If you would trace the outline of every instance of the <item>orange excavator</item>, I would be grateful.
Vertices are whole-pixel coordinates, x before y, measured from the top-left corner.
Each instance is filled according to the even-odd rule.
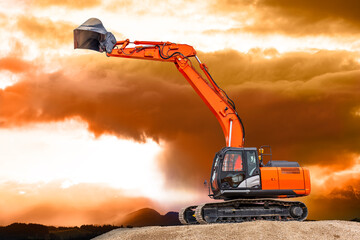
[[[219,87],[211,76],[206,65],[199,60],[193,47],[188,45],[169,42],[139,41],[132,42],[127,39],[123,41],[117,41],[112,32],[107,32],[100,20],[91,18],[74,30],[74,48],[89,49],[105,53],[109,57],[131,58],[167,62],[172,62],[206,104],[216,117],[222,128],[225,138],[226,146],[216,153],[212,166],[209,185],[209,198],[223,200],[224,201],[206,203],[201,205],[184,207],[179,213],[179,221],[184,224],[197,224],[231,222],[240,222],[258,220],[301,221],[307,218],[308,210],[304,203],[297,201],[285,201],[278,198],[290,198],[306,196],[310,194],[311,189],[309,169],[301,167],[297,162],[281,161],[273,161],[270,146],[263,146],[258,149],[254,147],[244,147],[244,126],[235,108],[235,104],[224,91]],[[196,71],[191,62],[191,58],[195,58],[205,76]],[[271,158],[265,165],[264,157]]]

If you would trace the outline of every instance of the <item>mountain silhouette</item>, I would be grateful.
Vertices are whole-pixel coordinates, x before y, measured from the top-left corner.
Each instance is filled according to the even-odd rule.
[[[118,228],[117,226],[107,225],[100,226],[92,225],[83,225],[79,228],[80,227],[62,227],[46,226],[39,224],[14,223],[4,227],[0,225],[0,240],[26,240],[30,239],[43,240],[86,240],[91,239],[104,233],[112,230]]]
[[[178,213],[176,212],[169,212],[165,215],[161,215],[160,213],[153,209],[149,208],[144,208],[139,210],[138,210],[129,214],[124,217],[120,223],[121,225],[128,226],[138,227],[147,226],[161,226],[180,225],[180,223],[178,219]]]

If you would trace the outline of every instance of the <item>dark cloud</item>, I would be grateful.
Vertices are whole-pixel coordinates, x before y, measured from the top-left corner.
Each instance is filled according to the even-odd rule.
[[[13,125],[41,121],[57,121],[74,116],[79,116],[89,123],[89,129],[98,135],[105,133],[109,133],[141,141],[149,137],[155,140],[165,140],[170,148],[165,152],[178,157],[166,157],[165,163],[172,167],[168,174],[175,182],[183,178],[175,177],[191,173],[190,181],[208,175],[213,154],[222,147],[224,142],[220,127],[210,112],[171,64],[153,63],[131,60],[110,59],[98,55],[82,57],[74,60],[61,71],[52,74],[28,75],[28,79],[4,90],[1,95],[2,102],[6,103],[2,108],[3,126]],[[349,54],[342,52],[327,52],[312,54],[290,54],[270,60],[248,54],[221,52],[205,55],[209,66],[217,66],[224,62],[221,68],[212,69],[216,80],[226,88],[235,101],[246,126],[247,146],[258,146],[264,144],[272,144],[275,152],[279,152],[279,157],[311,164],[314,157],[325,153],[342,152],[359,152],[358,139],[359,134],[358,116],[352,114],[359,104],[359,71],[355,70],[358,66]],[[317,162],[335,163],[337,154],[328,159],[319,158]],[[176,171],[180,156],[185,159],[181,165],[185,168],[183,173],[181,168]]]
[[[0,111],[1,127],[10,127],[36,122],[58,121],[77,116],[88,122],[90,131],[98,135],[108,133],[142,142],[149,138],[162,141],[164,149],[158,160],[167,180],[167,186],[172,188],[183,187],[195,189],[201,187],[203,180],[209,177],[213,156],[225,143],[221,129],[215,118],[183,78],[172,64],[146,61],[109,58],[99,54],[95,54],[64,59],[61,70],[54,73],[29,72],[24,79],[0,92]],[[344,169],[354,163],[354,156],[360,155],[360,118],[358,114],[360,107],[360,72],[356,54],[342,51],[322,51],[315,53],[289,53],[281,55],[271,50],[272,58],[268,60],[260,50],[253,50],[246,54],[227,51],[204,54],[199,54],[208,65],[214,77],[235,101],[246,128],[246,146],[272,145],[275,159],[297,161],[303,165],[323,165],[335,170]]]
[[[336,0],[327,1],[323,0],[318,1],[302,0],[289,1],[283,0],[236,1],[230,0],[225,1],[215,1],[210,8],[210,12],[216,14],[228,14],[238,21],[241,27],[228,30],[228,32],[252,32],[260,34],[277,33],[300,36],[309,35],[338,35],[339,33],[346,34],[357,34],[360,28],[360,18],[358,12],[360,6],[358,1],[354,0],[348,0],[344,1]]]
[[[28,75],[27,79],[7,88],[0,93],[2,127],[7,127],[35,122],[59,121],[74,116],[79,116],[89,123],[89,130],[98,135],[105,133],[115,134],[123,138],[145,141],[147,137],[157,140],[169,141],[169,145],[175,140],[173,156],[177,155],[180,151],[176,149],[176,143],[190,140],[196,145],[191,139],[196,138],[202,141],[206,139],[215,139],[208,145],[215,146],[216,150],[220,149],[224,140],[221,134],[221,130],[211,113],[177,71],[175,67],[165,63],[160,72],[155,72],[163,63],[151,63],[133,60],[110,59],[103,56],[87,56],[68,62],[64,70],[50,74]],[[190,173],[195,173],[189,180],[201,178],[209,170],[205,168],[198,172],[194,169],[190,169]],[[188,156],[204,151],[209,146],[203,145],[194,149],[188,149]],[[179,164],[176,158],[165,159],[166,165],[165,170],[170,163],[175,165]],[[187,159],[181,161],[195,163],[199,166],[204,163],[204,158],[192,161]],[[169,171],[168,173],[174,181],[179,181],[178,174]],[[180,169],[177,170],[181,176],[188,171]],[[210,166],[212,158],[205,161]],[[209,151],[211,156],[215,151]],[[215,131],[209,131],[209,122],[210,128]],[[187,148],[179,146],[179,149]]]
[[[349,220],[359,218],[360,212],[359,199],[335,199],[323,197],[319,198],[312,198],[305,203],[308,207],[309,213],[308,219],[321,220],[337,219],[340,220]]]
[[[354,152],[359,153],[360,147],[359,143],[360,133],[359,117],[354,114],[354,109],[359,107],[360,99],[358,92],[360,88],[360,71],[356,70],[340,73],[326,74],[304,82],[290,82],[286,81],[272,84],[262,83],[248,83],[241,87],[237,87],[232,90],[236,93],[235,102],[252,104],[243,104],[239,110],[247,128],[247,144],[252,145],[271,144],[276,158],[290,159],[309,164],[334,164],[344,165],[354,158],[346,156]]]
[[[358,54],[345,51],[332,51],[322,50],[314,53],[294,52],[285,53],[280,55],[275,49],[266,49],[262,50],[256,49],[250,49],[247,54],[240,53],[235,51],[225,51],[209,53],[204,56],[200,54],[199,55],[207,64],[211,68],[213,76],[222,84],[233,85],[238,85],[245,82],[265,82],[269,83],[276,82],[278,84],[273,87],[280,86],[287,83],[282,81],[292,82],[297,81],[307,81],[317,76],[331,73],[344,72],[359,69]],[[224,64],[220,63],[219,59],[224,60]]]
[[[337,188],[331,191],[331,193],[329,194],[332,198],[345,199],[355,199],[360,200],[360,180],[356,181],[350,183],[352,184],[341,188]]]
[[[356,55],[350,53],[338,51],[321,51],[313,54],[307,53],[289,53],[270,59],[265,59],[262,54],[251,50],[249,54],[238,54],[227,52],[208,54],[206,58],[215,79],[219,79],[226,87],[237,104],[239,113],[245,123],[246,133],[246,146],[272,145],[275,159],[291,160],[298,161],[304,164],[320,164],[333,165],[337,168],[346,168],[354,159],[351,153],[359,153],[360,119],[354,112],[360,107],[360,98],[358,93],[360,89],[360,73]],[[218,67],[217,57],[222,58],[225,63]]]
[[[359,204],[360,198],[360,180],[357,176],[357,178],[351,178],[341,185],[339,185],[339,181],[336,181],[332,178],[324,183],[325,187],[331,190],[324,194],[325,193],[320,194],[316,192],[312,194],[311,199],[304,199],[308,206],[310,215],[309,216],[310,219],[339,219],[350,220],[355,218],[359,218],[360,214],[360,208]],[[329,173],[330,176],[335,176],[335,174]]]
[[[257,2],[257,5],[269,7],[273,8],[279,12],[279,13],[289,17],[292,17],[302,19],[310,24],[316,22],[323,20],[343,20],[347,22],[355,24],[359,26],[360,24],[360,17],[358,11],[360,8],[360,2],[355,0],[320,0],[315,2],[308,0],[295,0],[291,1],[281,0],[261,0]]]

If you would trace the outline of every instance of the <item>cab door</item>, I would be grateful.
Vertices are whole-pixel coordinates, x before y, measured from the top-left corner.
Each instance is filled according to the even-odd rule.
[[[247,168],[246,175],[246,179],[244,182],[244,186],[246,186],[246,188],[260,188],[260,176],[259,163],[257,153],[255,150],[246,150],[244,152],[246,163],[246,170]]]
[[[220,189],[224,190],[227,189],[231,189],[246,188],[246,184],[244,184],[244,180],[246,179],[246,165],[244,159],[244,150],[240,150],[232,151],[231,150],[226,152],[221,162],[220,183]]]

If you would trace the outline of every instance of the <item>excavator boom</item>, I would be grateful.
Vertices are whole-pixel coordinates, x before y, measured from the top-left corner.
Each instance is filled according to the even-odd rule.
[[[146,41],[136,41],[132,42],[128,39],[121,41],[117,41],[112,33],[106,31],[99,19],[92,18],[88,20],[83,24],[74,30],[74,48],[82,48],[94,50],[101,52],[106,52],[107,57],[114,57],[129,58],[169,62],[173,62],[177,68],[190,84],[216,117],[220,124],[224,134],[227,147],[244,147],[244,128],[240,118],[236,112],[234,103],[227,95],[216,83],[212,78],[206,65],[200,62],[193,47],[185,44],[179,44],[168,42]],[[195,57],[206,77],[206,79],[193,68],[190,58]]]
[[[115,47],[111,53],[107,53],[107,56],[112,57],[130,58],[169,62],[173,62],[177,68],[190,84],[217,118],[222,128],[225,138],[227,147],[243,147],[244,143],[244,129],[240,118],[239,118],[231,99],[222,91],[211,77],[205,64],[201,63],[199,59],[196,55],[194,48],[188,45],[165,42],[135,41],[132,43],[136,46],[129,48],[128,46],[131,42],[128,40],[116,42],[116,46],[122,46],[120,47]],[[190,57],[195,57],[204,73],[207,78],[206,80],[201,74],[196,71],[191,62]]]

